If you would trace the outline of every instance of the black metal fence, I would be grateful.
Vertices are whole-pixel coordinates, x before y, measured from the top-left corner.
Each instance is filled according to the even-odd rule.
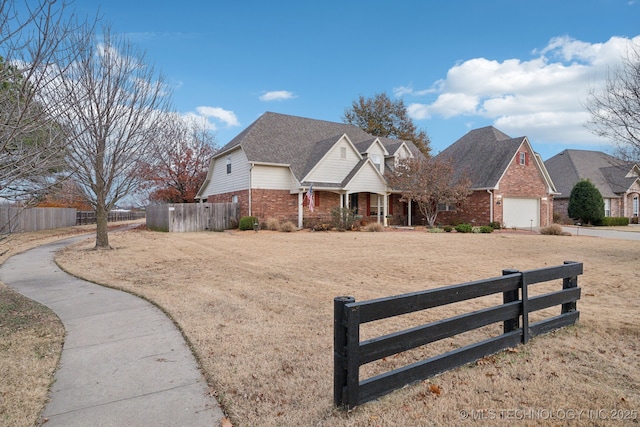
[[[487,356],[528,341],[530,337],[573,324],[580,318],[576,303],[582,291],[577,285],[577,276],[583,273],[583,263],[566,261],[564,265],[527,271],[503,270],[504,276],[387,298],[358,302],[352,297],[338,297],[334,299],[334,405],[352,408],[409,384],[480,359]],[[360,325],[366,323],[499,293],[503,293],[503,304],[441,320],[361,342],[360,337]],[[361,366],[401,352],[503,321],[503,334],[360,381],[359,372]],[[530,285],[563,278],[562,290],[535,296],[530,298],[527,292]],[[551,307],[561,305],[560,314],[529,324],[529,313]]]

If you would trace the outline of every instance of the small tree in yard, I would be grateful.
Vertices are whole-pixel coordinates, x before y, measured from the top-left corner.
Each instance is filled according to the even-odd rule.
[[[427,220],[430,227],[435,226],[439,205],[458,205],[462,202],[471,194],[470,181],[467,177],[455,178],[453,169],[450,162],[435,158],[420,158],[409,158],[402,161],[398,164],[394,171],[389,171],[386,175],[388,183],[392,188],[401,192],[403,201],[412,201],[417,204],[421,213]]]
[[[573,219],[582,221],[583,223],[594,224],[600,223],[604,217],[604,202],[601,194],[597,188],[588,180],[580,180],[573,188],[570,195],[568,210],[568,215]]]

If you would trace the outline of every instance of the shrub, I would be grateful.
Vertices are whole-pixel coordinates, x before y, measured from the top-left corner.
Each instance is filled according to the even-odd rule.
[[[331,213],[332,219],[332,226],[339,231],[343,231],[353,229],[356,219],[355,211],[353,209],[345,208],[338,208],[340,207],[332,209]]]
[[[297,230],[297,228],[295,224],[291,221],[286,221],[280,225],[280,231],[285,232],[292,232]]]
[[[564,235],[563,231],[561,226],[557,224],[551,224],[551,225],[544,227],[540,228],[540,233],[544,235]]]
[[[384,231],[384,226],[381,224],[377,222],[373,222],[368,224],[367,224],[364,230],[368,232],[380,232]]]
[[[569,201],[568,210],[568,214],[572,219],[579,220],[585,224],[599,224],[604,217],[604,203],[602,195],[596,187],[589,180],[582,180],[577,182],[571,191]]]
[[[433,228],[429,228],[428,231],[431,233],[442,233],[444,230],[442,228],[434,227]]]
[[[257,223],[258,221],[257,217],[251,216],[245,216],[240,219],[239,225],[239,229],[242,230],[253,230],[254,226],[254,223]]]
[[[605,226],[625,226],[629,225],[629,218],[625,217],[604,217],[602,221],[602,225]]]
[[[332,227],[331,224],[325,223],[321,223],[319,222],[315,224],[310,228],[314,231],[327,231],[331,230]]]
[[[494,228],[490,226],[474,226],[476,227],[472,227],[472,232],[475,233],[492,233],[494,230]]]
[[[471,224],[462,223],[464,224],[455,225],[455,230],[460,233],[469,233],[473,231],[473,228]]]
[[[265,226],[264,228],[268,230],[274,231],[278,231],[279,230],[281,226],[279,221],[275,218],[268,218],[266,221]]]
[[[451,232],[453,229],[453,227],[449,225],[445,225],[444,227],[443,225],[443,230],[446,232]]]
[[[498,230],[502,228],[500,223],[494,221],[489,223],[488,226],[495,230]]]

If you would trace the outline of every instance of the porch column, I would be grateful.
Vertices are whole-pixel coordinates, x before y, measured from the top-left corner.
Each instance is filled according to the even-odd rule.
[[[408,201],[408,222],[407,226],[411,226],[412,224],[412,201],[410,198]]]
[[[387,219],[388,213],[388,194],[385,194],[383,198],[384,199],[383,204],[384,204],[383,208],[384,216],[383,220],[383,224],[386,228],[388,225],[388,217]]]
[[[377,222],[380,223],[381,217],[381,212],[380,199],[380,195],[378,194],[376,194],[377,200]]]
[[[302,229],[303,225],[303,205],[304,201],[303,194],[300,190],[298,196],[298,228]]]

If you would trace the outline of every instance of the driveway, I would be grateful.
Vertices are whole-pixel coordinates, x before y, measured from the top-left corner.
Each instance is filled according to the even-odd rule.
[[[586,236],[606,238],[628,240],[636,240],[640,241],[640,226],[635,225],[629,227],[632,227],[633,231],[624,231],[616,229],[609,229],[605,227],[590,227],[568,226],[563,226],[563,231],[567,231],[573,235],[582,236]]]

